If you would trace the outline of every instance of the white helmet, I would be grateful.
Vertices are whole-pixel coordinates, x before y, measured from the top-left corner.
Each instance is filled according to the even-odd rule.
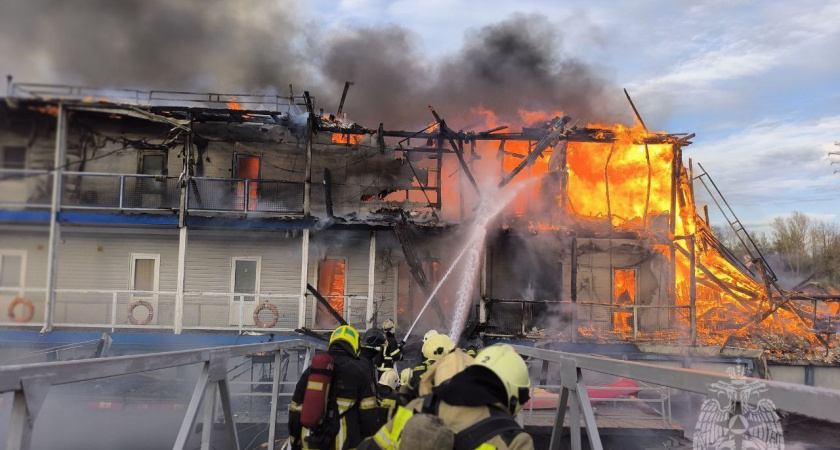
[[[425,342],[431,337],[439,334],[436,330],[432,329],[425,333],[423,338],[423,342]]]
[[[399,375],[395,369],[389,369],[382,374],[379,380],[379,384],[382,385],[389,386],[393,391],[399,387]]]
[[[527,364],[510,345],[502,344],[484,348],[477,355],[472,365],[482,366],[493,372],[505,386],[510,414],[516,416],[521,410],[523,404],[528,400],[530,392],[530,378]]]

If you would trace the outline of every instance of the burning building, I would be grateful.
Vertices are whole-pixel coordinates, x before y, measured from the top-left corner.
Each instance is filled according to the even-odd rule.
[[[494,202],[493,193],[518,188],[509,206],[489,220],[477,277],[469,283],[467,327],[457,335],[579,342],[641,342],[720,347],[754,347],[784,354],[795,348],[804,354],[833,346],[833,297],[781,290],[759,251],[746,263],[735,257],[712,234],[707,215],[698,212],[694,190],[698,182],[719,194],[706,172],[685,163],[682,153],[693,135],[653,133],[640,126],[579,125],[561,113],[520,111],[521,129],[499,123],[492,111],[478,110],[479,131],[456,131],[433,109],[427,129],[410,131],[367,128],[346,120],[340,106],[334,115],[317,111],[310,95],[288,97],[124,91],[95,92],[77,88],[17,84],[0,109],[0,143],[3,149],[0,176],[0,304],[3,326],[35,330],[78,329],[190,333],[228,331],[289,332],[303,328],[325,330],[334,327],[338,317],[363,330],[392,317],[401,331],[413,325],[433,291],[438,291],[420,322],[426,328],[450,329],[460,286],[446,277],[472,224],[482,213],[479,202]]]

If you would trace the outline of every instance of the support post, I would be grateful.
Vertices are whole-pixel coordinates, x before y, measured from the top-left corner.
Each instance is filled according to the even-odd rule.
[[[62,194],[62,175],[65,157],[67,137],[67,113],[64,104],[59,102],[58,111],[53,172],[52,199],[50,215],[49,238],[47,260],[46,289],[44,317],[44,323],[41,333],[45,333],[51,331],[54,318],[56,281],[57,275],[57,247],[60,240],[60,225],[57,220]]]
[[[485,243],[485,248],[482,256],[480,272],[480,286],[479,309],[479,323],[483,324],[487,322],[487,313],[486,304],[488,285],[488,254],[490,250]]]
[[[282,353],[280,350],[276,350],[274,355],[272,383],[272,395],[271,400],[268,437],[267,438],[267,450],[274,450],[274,446],[276,433],[277,419],[277,411],[279,400],[279,386],[281,373]]]
[[[312,168],[312,151],[313,129],[313,116],[311,110],[307,118],[306,133],[305,160],[305,165],[304,170],[305,174],[304,187],[304,208],[303,213],[305,218],[309,217],[311,213],[311,190]]]
[[[173,446],[173,450],[183,450],[186,444],[193,426],[197,417],[199,406],[206,392],[209,378],[209,361],[203,365],[203,366],[186,411],[185,415]]]
[[[309,250],[310,230],[305,228],[302,232],[301,265],[301,276],[300,295],[298,313],[298,327],[301,328],[305,326],[306,312],[306,299],[308,280]]]
[[[689,283],[690,293],[689,291],[690,309],[690,339],[692,347],[697,345],[697,325],[696,321],[697,317],[696,300],[696,244],[694,236],[689,236],[686,241],[689,245],[689,260],[690,266]]]
[[[201,438],[201,450],[210,450],[211,448],[212,427],[214,419],[216,394],[217,388],[215,383],[209,383],[204,396],[204,409],[203,424]]]
[[[232,405],[230,393],[230,388],[226,378],[224,378],[218,381],[218,385],[222,408],[224,415],[225,423],[231,447],[236,450],[240,449],[238,437],[232,409]]]
[[[570,272],[570,297],[572,304],[572,341],[576,342],[578,331],[578,318],[579,312],[577,304],[578,283],[577,282],[578,256],[576,235],[571,237]]]
[[[117,312],[118,298],[118,293],[114,291],[112,295],[111,316],[111,332],[113,333],[115,330]]]
[[[26,450],[30,448],[33,427],[37,416],[49,390],[50,385],[44,382],[42,377],[33,377],[21,380],[20,389],[14,391],[13,395],[11,412],[7,432],[5,449],[10,450]]]
[[[185,274],[186,254],[187,248],[188,230],[186,224],[179,229],[179,243],[178,250],[176,291],[175,306],[174,329],[174,334],[181,334],[183,329],[184,309],[184,296],[186,279]],[[186,189],[184,189],[184,194],[186,193]]]
[[[368,290],[366,306],[366,325],[368,329],[375,327],[376,309],[374,299],[375,276],[376,258],[376,232],[372,230],[370,233],[369,260],[368,277]]]

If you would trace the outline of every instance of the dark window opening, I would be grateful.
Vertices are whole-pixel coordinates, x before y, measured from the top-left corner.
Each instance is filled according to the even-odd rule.
[[[4,146],[0,151],[0,168],[9,169],[25,169],[26,152],[26,148],[21,146]]]
[[[153,151],[142,151],[140,154],[138,173],[145,175],[168,175],[166,155],[165,152]]]

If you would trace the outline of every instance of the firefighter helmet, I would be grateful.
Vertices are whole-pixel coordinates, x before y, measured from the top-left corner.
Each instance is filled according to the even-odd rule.
[[[385,334],[381,329],[371,328],[365,332],[362,343],[362,346],[371,349],[380,350],[387,340]]]
[[[379,380],[379,384],[382,385],[389,386],[392,390],[396,390],[399,386],[399,376],[395,369],[389,369],[382,374]]]
[[[435,330],[433,329],[428,331],[424,334],[423,341],[424,342],[426,342],[430,337],[440,334]]]
[[[438,334],[428,338],[424,343],[422,347],[422,352],[423,356],[430,361],[436,361],[453,351],[455,349],[455,345],[447,335]]]
[[[386,319],[383,323],[382,326],[382,330],[386,331],[387,332],[393,332],[394,328],[395,328],[395,324],[394,320],[390,319]]]
[[[508,400],[508,407],[511,415],[516,416],[520,411],[523,404],[529,400],[530,378],[528,368],[525,362],[510,345],[502,344],[485,348],[478,353],[473,364],[485,367],[496,375],[505,387]]]
[[[337,341],[343,341],[349,344],[357,355],[359,351],[359,335],[354,327],[347,325],[342,325],[335,329],[330,336],[329,344],[330,346]]]
[[[404,368],[400,373],[400,384],[404,386],[410,385],[410,381],[412,376],[412,369],[410,368]]]

